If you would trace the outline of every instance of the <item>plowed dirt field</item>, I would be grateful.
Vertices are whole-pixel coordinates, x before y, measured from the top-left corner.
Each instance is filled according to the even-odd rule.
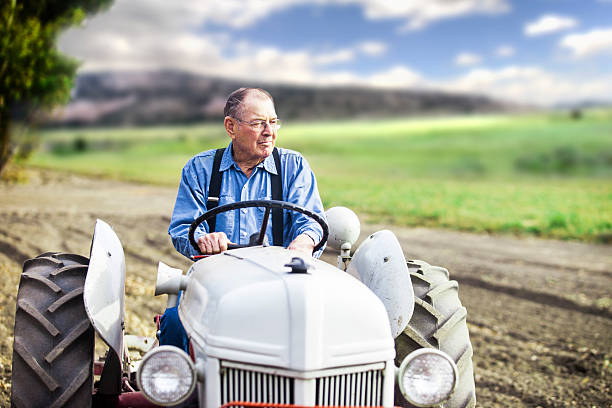
[[[378,229],[388,228],[396,233],[408,259],[419,259],[449,268],[452,278],[458,281],[461,300],[468,311],[468,324],[473,345],[478,407],[612,407],[612,250],[610,246],[470,234],[437,230],[397,228],[392,226],[364,225],[361,238]],[[0,407],[10,407],[10,390],[13,331],[16,295],[23,261],[44,252],[54,250],[88,255],[95,219],[100,218],[111,224],[123,243],[127,261],[126,301],[127,332],[153,336],[152,315],[162,312],[165,300],[152,295],[158,260],[186,270],[190,262],[175,252],[166,232],[176,192],[173,188],[155,187],[55,173],[29,172],[29,183],[0,185]],[[335,254],[326,253],[323,258],[335,264]]]

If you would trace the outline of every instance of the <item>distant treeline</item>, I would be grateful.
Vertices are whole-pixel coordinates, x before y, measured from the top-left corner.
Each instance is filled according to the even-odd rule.
[[[516,110],[517,106],[483,96],[415,90],[386,90],[369,88],[339,87],[312,87],[266,84],[206,77],[178,71],[162,71],[158,72],[121,72],[87,73],[78,76],[72,100],[69,105],[54,112],[44,122],[50,126],[96,126],[141,125],[202,122],[222,119],[225,99],[230,92],[242,86],[259,86],[269,90],[274,97],[279,117],[293,120],[328,119],[362,117],[378,117],[501,112]]]

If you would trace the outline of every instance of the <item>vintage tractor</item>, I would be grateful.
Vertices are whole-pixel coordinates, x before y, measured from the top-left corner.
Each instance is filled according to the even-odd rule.
[[[128,346],[137,345],[133,337],[124,335],[124,304],[125,260],[121,243],[111,227],[99,219],[96,224],[89,259],[79,255],[49,252],[25,262],[18,293],[15,323],[11,402],[14,407],[149,407],[153,406],[238,407],[366,406],[475,407],[472,351],[466,324],[466,311],[459,302],[456,281],[449,281],[447,270],[419,261],[406,261],[396,236],[386,229],[368,236],[351,257],[351,247],[359,237],[359,221],[353,212],[340,206],[327,211],[328,222],[303,208],[281,201],[245,201],[218,207],[197,218],[189,232],[193,245],[196,226],[219,213],[254,206],[266,208],[260,232],[255,234],[251,246],[236,248],[196,261],[185,274],[160,262],[155,294],[168,294],[168,306],[174,306],[181,295],[178,312],[189,339],[188,353],[174,346],[151,346],[155,339],[139,339],[148,351],[139,362],[129,359]],[[329,237],[328,245],[340,251],[337,267],[289,249],[265,245],[264,237],[271,208],[301,212],[314,218],[324,230],[320,248]],[[103,361],[94,361],[94,330],[109,348]]]

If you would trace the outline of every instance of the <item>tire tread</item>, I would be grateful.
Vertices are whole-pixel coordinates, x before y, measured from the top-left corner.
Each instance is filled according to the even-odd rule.
[[[70,331],[68,335],[49,352],[45,357],[45,359],[48,363],[52,363],[58,357],[73,343],[83,334],[89,329],[90,325],[89,320],[82,320],[76,327],[74,330]]]
[[[73,254],[48,252],[25,262],[17,295],[14,337],[11,400],[11,406],[32,408],[88,407],[92,404],[94,332],[86,313],[82,297],[88,262],[87,258]]]
[[[47,287],[53,291],[53,292],[58,293],[62,291],[62,288],[47,278],[38,274],[25,272],[23,273],[22,274],[22,278],[25,278],[40,282],[47,286]]]
[[[22,339],[16,337],[14,341],[14,350],[22,359],[37,375],[44,383],[50,391],[53,391],[59,387],[57,381],[42,368],[34,356],[25,346]]]
[[[46,310],[53,313],[65,304],[73,299],[83,295],[84,288],[80,287],[82,288],[77,288],[73,290],[65,295],[61,297],[51,304]]]
[[[49,408],[60,408],[65,405],[68,401],[78,390],[87,380],[90,375],[88,367],[84,365],[81,369],[79,373],[65,389],[65,390],[58,398]]]
[[[409,261],[408,265],[411,276],[415,295],[415,309],[410,322],[402,334],[396,338],[396,364],[400,363],[407,354],[416,349],[427,347],[443,350],[451,356],[457,365],[459,376],[457,388],[451,399],[441,406],[448,408],[475,408],[476,401],[472,359],[473,351],[469,337],[466,320],[467,310],[462,306],[458,296],[458,283],[449,279],[449,273],[447,269],[430,265],[422,261]],[[400,405],[404,401],[396,399],[396,405]]]
[[[58,335],[59,331],[56,326],[52,323],[31,304],[31,303],[24,299],[18,299],[17,306],[18,310],[21,310],[30,316],[37,321],[54,337]]]
[[[87,265],[74,264],[72,265],[67,265],[55,270],[51,272],[51,276],[56,276],[62,273],[76,271],[80,272],[87,271]]]

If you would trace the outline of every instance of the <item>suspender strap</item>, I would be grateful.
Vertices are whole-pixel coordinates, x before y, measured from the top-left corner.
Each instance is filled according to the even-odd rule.
[[[225,148],[221,148],[216,151],[213,164],[208,194],[207,210],[210,210],[218,206],[222,179],[222,174],[219,170]],[[271,191],[273,200],[283,201],[282,176],[282,172],[279,153],[276,146],[273,151],[273,157],[275,164],[277,174],[271,174]],[[277,246],[283,246],[283,235],[284,227],[283,210],[278,208],[272,210],[272,222],[273,244]],[[208,220],[209,232],[215,232],[216,221],[216,217]]]
[[[283,201],[282,178],[282,172],[279,153],[276,147],[273,150],[273,156],[276,168],[277,174],[271,174],[271,191],[273,200]],[[277,208],[272,210],[272,221],[273,243],[276,246],[283,246],[283,234],[284,228],[283,209]]]
[[[226,148],[216,149],[212,170],[208,192],[207,209],[208,211],[218,206],[221,187],[222,177],[222,173],[219,171],[221,162],[225,149]],[[216,220],[216,216],[208,220],[209,232],[215,232]]]

